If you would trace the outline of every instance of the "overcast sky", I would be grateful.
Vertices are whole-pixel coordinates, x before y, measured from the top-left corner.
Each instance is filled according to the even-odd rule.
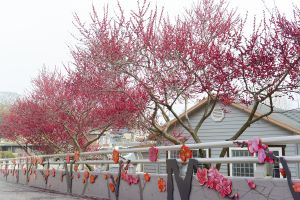
[[[75,41],[72,36],[76,31],[72,23],[73,19],[73,15],[76,11],[83,21],[87,20],[93,3],[101,14],[103,4],[109,3],[110,7],[114,8],[115,4],[115,0],[17,0],[0,0],[0,91],[9,91],[24,94],[26,90],[30,90],[31,81],[39,72],[43,65],[51,69],[58,68],[62,68],[63,64],[71,61],[68,45],[73,45]],[[248,9],[250,16],[256,13],[261,15],[261,11],[264,7],[261,0],[229,0],[232,6],[238,8],[240,13],[244,13]],[[159,0],[159,5],[165,6],[165,10],[172,15],[182,12],[184,7],[189,7],[193,1],[191,0]],[[300,0],[275,0],[278,7],[287,14],[291,14],[293,4],[300,6]],[[136,4],[136,0],[119,0],[127,9],[133,8]],[[265,0],[269,6],[273,6],[273,0]],[[157,2],[153,0],[153,3]]]

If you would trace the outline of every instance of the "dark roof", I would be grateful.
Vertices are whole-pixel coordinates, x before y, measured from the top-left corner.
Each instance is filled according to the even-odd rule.
[[[300,109],[296,109],[292,110],[289,110],[285,112],[281,113],[291,119],[300,124]]]

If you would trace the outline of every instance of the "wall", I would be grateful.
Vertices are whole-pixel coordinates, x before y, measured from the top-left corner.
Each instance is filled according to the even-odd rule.
[[[261,200],[291,200],[293,199],[286,180],[282,179],[255,179],[256,187],[253,191],[250,189],[245,178],[232,178],[232,194],[239,193],[240,197],[239,200],[254,200],[252,199]],[[157,182],[158,178],[162,178],[167,182],[167,175],[156,175],[152,174],[150,182],[144,184],[143,174],[140,174],[140,184],[134,184],[130,185],[122,180],[121,179],[119,198],[121,200],[167,200],[167,192],[158,192]],[[7,176],[1,170],[0,177],[0,181],[6,181],[15,183],[19,182],[20,184],[27,184],[31,186],[52,190],[64,193],[67,193],[67,182],[65,175],[61,181],[60,171],[57,171],[55,177],[49,176],[47,184],[45,183],[45,179],[39,171],[37,171],[36,176],[33,172],[29,177],[29,182],[26,183],[26,174],[25,176],[22,171],[17,171],[13,174],[11,170]],[[115,193],[110,192],[108,188],[109,179],[105,181],[104,173],[91,173],[98,176],[94,184],[89,183],[89,180],[83,185],[83,175],[82,171],[79,175],[75,173],[73,178],[72,189],[72,193],[74,194],[105,199],[115,199]],[[214,190],[210,189],[205,186],[201,186],[194,176],[192,184],[192,189],[190,199],[193,200],[216,200],[227,199],[222,197]],[[174,180],[174,200],[180,200],[178,189]]]

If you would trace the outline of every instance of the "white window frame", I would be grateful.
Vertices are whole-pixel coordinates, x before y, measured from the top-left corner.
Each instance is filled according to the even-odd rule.
[[[230,147],[229,150],[229,157],[232,157],[232,150],[244,150],[248,151],[248,148],[246,147],[241,148],[243,147]],[[236,177],[232,175],[233,173],[232,174],[233,170],[233,163],[230,163],[230,167],[229,171],[230,169],[230,173],[229,173],[231,177]],[[253,163],[253,168],[255,172],[256,169],[256,165],[257,164]],[[255,157],[255,155],[251,156],[254,157]]]
[[[203,149],[201,150],[205,151],[206,155],[205,159],[206,158],[209,158],[209,149]],[[167,155],[169,160],[171,156],[171,151],[181,151],[179,150],[172,150],[167,152],[168,154]],[[190,149],[193,151],[197,150],[199,149]],[[179,158],[178,156],[177,158]]]
[[[279,153],[279,157],[283,156],[282,155],[282,151],[283,153],[282,148],[283,147],[269,147],[269,151],[278,151]],[[279,168],[282,168],[282,165],[279,161]],[[278,173],[280,174],[280,178],[283,178],[281,174],[282,173]]]
[[[229,157],[232,157],[232,150],[247,150],[248,152],[248,148],[246,147],[240,148],[242,147],[230,147],[229,150]],[[283,156],[282,155],[282,151],[283,153],[282,147],[268,147],[269,149],[269,151],[278,151],[279,153],[279,157]],[[230,176],[233,177],[235,177],[232,174],[233,170],[232,168],[233,164],[231,162],[230,165]],[[254,168],[254,172],[256,169],[256,163],[253,163]],[[282,164],[280,163],[279,162],[279,167],[282,168]],[[283,178],[281,174],[280,173],[280,178]],[[257,155],[255,154],[252,156],[254,157]]]

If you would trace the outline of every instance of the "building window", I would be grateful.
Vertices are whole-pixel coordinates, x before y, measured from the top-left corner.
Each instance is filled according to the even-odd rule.
[[[179,150],[176,150],[172,151],[168,151],[168,158],[172,159],[176,158],[177,160],[179,157]],[[200,155],[199,150],[195,149],[193,151],[192,149],[193,157],[194,158],[200,158]],[[208,149],[203,149],[204,154],[205,154],[204,156],[205,158],[209,158],[209,153]],[[205,165],[200,163],[199,162],[198,167],[203,168],[204,166]]]
[[[273,171],[273,177],[276,178],[283,178],[280,173],[280,170],[279,169],[283,166],[277,161],[275,161]],[[280,147],[269,147],[269,150],[272,151],[275,156],[282,156],[282,148]]]
[[[249,177],[253,177],[256,166],[256,164],[254,163],[233,163],[231,164],[230,165],[230,175],[233,176]],[[247,148],[230,148],[230,157],[250,157],[252,156],[249,152]],[[281,166],[282,165],[278,162],[275,162],[274,164],[273,173],[273,177],[276,178],[282,178],[282,177],[279,170]],[[269,150],[272,151],[275,156],[282,156],[282,148],[280,147],[269,147]],[[257,155],[252,155],[255,156]]]
[[[255,164],[251,163],[231,163],[230,166],[230,175],[232,176],[249,177],[253,177],[254,175]],[[230,157],[251,157],[251,155],[248,150],[247,148],[230,148]]]

